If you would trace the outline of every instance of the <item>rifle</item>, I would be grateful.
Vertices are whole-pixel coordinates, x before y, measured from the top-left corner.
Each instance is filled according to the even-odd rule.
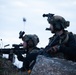
[[[38,54],[48,56],[50,55],[47,53],[47,49],[48,51],[54,44],[55,46],[56,41],[57,43],[59,39],[59,35],[55,35],[57,36],[52,40],[53,41],[48,44],[50,45],[48,45]]]
[[[2,54],[8,54],[9,55],[8,59],[12,62],[13,62],[14,53],[15,54],[17,55],[18,54],[18,50],[21,54],[25,54],[26,53],[27,54],[29,52],[22,47],[24,45],[18,44],[14,44],[13,43],[12,48],[0,48],[0,54],[2,58]],[[20,31],[19,34],[19,39],[22,39],[24,34],[26,33],[24,31]],[[4,47],[8,46],[9,45],[5,45]]]
[[[0,50],[0,54],[8,54],[9,56],[8,60],[9,59],[12,63],[13,59],[14,54],[18,55],[17,54],[17,50],[18,51],[22,54],[28,53],[26,52],[28,51],[24,49],[21,44],[13,44],[12,46],[14,47],[10,48],[1,48]]]
[[[27,55],[28,51],[26,50],[23,49],[25,48],[19,48],[23,45],[20,44],[18,45],[16,44],[11,45],[15,48],[0,48],[0,55],[5,54],[9,54],[9,58],[8,59],[12,61],[13,61],[13,54],[17,54],[18,52],[18,50],[21,54],[25,54],[26,53]],[[24,34],[26,33],[24,31],[20,31],[19,34],[19,39],[22,39]],[[24,25],[26,21],[26,20],[24,17],[23,19]],[[9,46],[7,45],[3,47]],[[2,39],[1,38],[1,40],[2,40]]]

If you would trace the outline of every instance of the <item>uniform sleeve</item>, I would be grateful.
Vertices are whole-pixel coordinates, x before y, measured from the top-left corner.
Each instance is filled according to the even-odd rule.
[[[76,59],[76,40],[73,34],[71,33],[69,33],[69,39],[67,43],[65,45],[61,45],[60,48],[60,52],[64,53],[65,54],[70,56],[71,57],[75,57]]]
[[[24,59],[25,58],[21,55],[18,55],[17,57],[19,61],[23,61]]]
[[[20,52],[21,51],[17,51],[17,57],[19,61],[23,61],[24,59],[24,58]]]

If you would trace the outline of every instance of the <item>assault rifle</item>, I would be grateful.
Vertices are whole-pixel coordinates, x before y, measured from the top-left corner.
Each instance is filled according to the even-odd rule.
[[[12,63],[13,59],[14,53],[16,56],[18,50],[21,54],[23,54],[27,53],[27,49],[26,51],[21,44],[14,44],[13,43],[12,48],[0,48],[0,54],[8,54],[9,56],[8,60],[9,59]]]
[[[13,55],[18,53],[18,50],[21,54],[25,54],[26,53],[27,55],[28,51],[23,48],[21,44],[14,44],[13,43],[12,48],[0,48],[0,55],[5,54],[9,54],[9,58],[8,59],[12,61],[13,61]],[[24,31],[20,31],[19,34],[19,39],[22,39],[24,34],[26,33]],[[26,20],[24,17],[23,19],[24,25],[26,21]],[[6,46],[7,46],[7,45],[6,44]]]
[[[59,35],[56,35],[56,37],[44,48],[40,53],[40,55],[50,56],[49,55],[47,52],[47,50],[49,50],[52,46],[56,44],[60,38],[59,39]]]
[[[24,49],[22,44],[14,44],[13,43],[12,48],[0,48],[0,55],[2,58],[2,54],[8,54],[9,56],[8,58],[12,63],[13,61],[14,54],[17,55],[18,51],[22,54],[25,54],[26,52],[26,55],[28,51]],[[22,39],[24,34],[26,33],[24,31],[20,31],[19,36],[20,39]],[[3,47],[9,46],[7,45]]]

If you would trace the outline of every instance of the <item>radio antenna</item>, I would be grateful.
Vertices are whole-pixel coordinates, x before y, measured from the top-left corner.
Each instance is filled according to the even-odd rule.
[[[26,20],[23,16],[23,22],[24,24],[23,29],[25,32],[25,24]]]

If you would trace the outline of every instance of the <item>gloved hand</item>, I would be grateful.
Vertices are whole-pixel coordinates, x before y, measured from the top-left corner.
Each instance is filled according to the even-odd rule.
[[[48,53],[55,53],[59,51],[60,47],[60,45],[56,45],[52,47],[49,49],[45,51]]]

